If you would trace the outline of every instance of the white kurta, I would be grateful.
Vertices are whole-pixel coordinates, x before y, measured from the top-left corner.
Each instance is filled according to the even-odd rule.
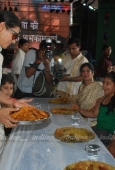
[[[80,66],[84,63],[89,61],[80,53],[76,58],[72,59],[70,54],[68,52],[67,54],[63,56],[62,61],[63,65],[66,69],[66,71],[67,69],[66,74],[70,74],[71,77],[76,77],[80,76]],[[79,87],[81,84],[81,82],[73,82],[65,81],[63,82],[59,82],[57,86],[57,90],[59,90],[67,93],[71,96],[72,95],[77,95]]]
[[[18,49],[16,53],[14,54],[12,62],[12,74],[16,85],[17,83],[17,79],[15,75],[16,74],[18,74],[19,75],[21,71],[24,61],[25,57],[25,52],[23,50],[19,49]]]

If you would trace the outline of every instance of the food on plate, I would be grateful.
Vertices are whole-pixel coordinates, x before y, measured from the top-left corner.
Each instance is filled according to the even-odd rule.
[[[78,111],[72,108],[64,108],[60,107],[62,108],[52,108],[51,112],[55,114],[72,114]]]
[[[82,128],[70,127],[61,127],[63,128],[56,129],[54,133],[55,138],[56,138],[64,142],[85,142],[95,138],[95,134],[91,131],[87,129]]]
[[[49,103],[60,104],[67,104],[71,102],[67,99],[69,98],[57,98],[49,100]]]
[[[115,170],[115,167],[112,166],[103,162],[93,161],[89,161],[91,160],[87,161],[80,161],[69,165],[64,168],[64,170]]]
[[[11,113],[10,116],[15,119],[21,121],[33,121],[46,118],[50,115],[48,113],[42,110],[36,108],[32,106],[24,106],[21,108],[19,109],[21,110]]]

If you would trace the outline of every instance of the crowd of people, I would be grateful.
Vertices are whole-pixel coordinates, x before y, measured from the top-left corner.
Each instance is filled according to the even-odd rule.
[[[0,101],[1,105],[0,114],[0,132],[4,137],[4,126],[7,128],[11,128],[16,127],[17,121],[11,118],[9,114],[10,112],[18,110],[18,108],[28,104],[32,99],[28,100],[22,99],[25,97],[36,97],[33,93],[33,87],[37,79],[41,72],[44,76],[46,83],[52,83],[56,85],[55,93],[57,93],[51,97],[66,97],[73,103],[71,107],[78,110],[80,114],[86,117],[91,118],[97,118],[97,122],[96,126],[92,127],[94,131],[100,138],[100,139],[113,155],[115,157],[113,150],[115,150],[114,140],[115,120],[115,69],[110,58],[112,50],[111,46],[105,44],[102,49],[103,51],[103,55],[95,68],[89,61],[80,51],[81,47],[81,43],[77,38],[71,37],[68,41],[68,49],[64,53],[60,53],[61,49],[56,48],[56,42],[52,41],[51,44],[51,50],[53,58],[51,57],[47,58],[45,53],[46,51],[46,42],[44,41],[40,43],[39,49],[29,48],[29,42],[24,39],[19,39],[19,47],[18,51],[14,54],[12,62],[12,74],[2,75],[2,67],[3,57],[0,53],[0,78],[1,82],[0,95]],[[11,43],[15,43],[16,39],[20,32],[20,22],[18,18],[10,11],[0,11],[0,48],[7,48]],[[63,67],[65,71],[62,77],[58,78],[54,77],[52,69],[52,63],[55,64],[61,57]],[[102,135],[106,137],[112,134],[113,138],[106,140],[101,139]],[[0,154],[2,154],[3,148],[3,142],[0,142]],[[46,86],[45,92],[49,90]],[[13,95],[16,98],[12,98]],[[40,95],[37,97],[41,97]]]

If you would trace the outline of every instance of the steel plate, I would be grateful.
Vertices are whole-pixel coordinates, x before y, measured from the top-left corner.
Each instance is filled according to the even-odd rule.
[[[18,124],[21,125],[26,125],[39,124],[43,123],[43,122],[51,117],[51,113],[47,112],[49,111],[43,111],[48,114],[48,117],[43,119],[40,119],[32,121],[18,121]]]

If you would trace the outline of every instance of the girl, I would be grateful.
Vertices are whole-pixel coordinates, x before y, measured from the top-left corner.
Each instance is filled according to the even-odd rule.
[[[0,91],[1,91],[6,95],[9,97],[11,97],[13,95],[14,89],[14,85],[15,83],[13,78],[11,74],[10,73],[8,74],[2,74],[1,84]],[[3,105],[0,106],[4,107],[8,107],[8,105],[1,104]]]
[[[9,97],[11,97],[13,93],[14,87],[14,82],[13,78],[11,74],[2,74],[1,84],[0,91],[1,91],[6,95]],[[0,134],[2,137],[3,138],[2,143],[0,141],[0,154],[1,156],[6,143],[6,140],[5,135],[8,136],[10,134],[11,130],[11,128],[4,128],[2,124],[0,124],[1,130],[0,129]],[[4,108],[9,107],[9,105],[3,104],[1,104],[1,107]],[[5,134],[4,132],[5,130]]]
[[[96,118],[97,116],[97,125],[93,127],[92,128],[96,134],[97,134],[100,139],[107,147],[110,142],[114,133],[115,127],[115,72],[109,72],[104,78],[103,83],[103,87],[105,95],[106,96],[104,96],[97,100],[97,102],[92,111],[90,110],[85,110],[81,109],[78,105],[74,104],[72,106],[73,108],[78,109],[78,110],[82,115],[87,117]]]

